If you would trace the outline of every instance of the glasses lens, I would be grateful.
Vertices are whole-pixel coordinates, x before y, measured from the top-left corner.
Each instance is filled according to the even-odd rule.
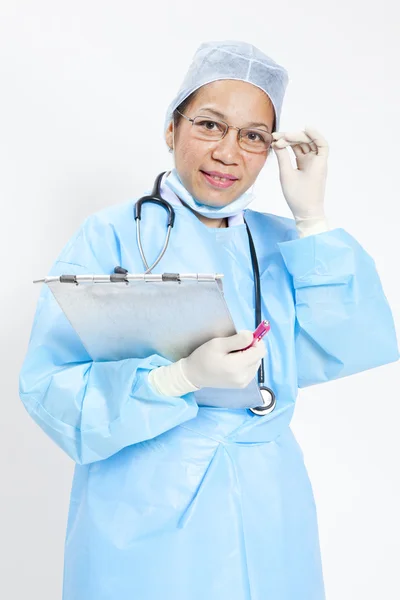
[[[241,129],[240,142],[241,147],[247,151],[252,152],[260,153],[265,151],[269,149],[272,141],[272,135],[268,132],[258,129]]]
[[[193,132],[195,136],[199,139],[212,140],[216,140],[220,139],[224,136],[226,129],[226,124],[222,122],[209,119],[205,117],[199,116],[194,118],[193,125]]]

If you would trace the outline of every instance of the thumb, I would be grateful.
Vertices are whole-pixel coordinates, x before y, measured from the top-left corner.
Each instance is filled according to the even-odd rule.
[[[223,350],[227,353],[231,352],[235,350],[239,350],[251,344],[254,340],[253,336],[253,332],[249,330],[243,330],[235,334],[223,339]]]
[[[287,147],[281,148],[272,145],[272,147],[275,152],[278,161],[280,172],[281,177],[283,177],[288,173],[293,170],[293,168]]]

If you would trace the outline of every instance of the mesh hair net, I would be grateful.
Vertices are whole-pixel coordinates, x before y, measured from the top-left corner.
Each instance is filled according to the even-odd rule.
[[[289,79],[287,70],[251,44],[239,41],[215,41],[202,43],[195,53],[187,73],[177,94],[169,106],[166,115],[164,130],[166,130],[172,118],[174,110],[193,92],[204,85],[217,80],[228,79],[235,79],[251,83],[265,92],[272,102],[275,112],[275,126],[273,131],[279,130],[280,116],[284,95]]]

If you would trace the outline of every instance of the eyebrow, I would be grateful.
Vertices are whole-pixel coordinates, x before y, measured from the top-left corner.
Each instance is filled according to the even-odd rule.
[[[224,120],[227,118],[224,114],[210,107],[202,107],[197,110],[202,111],[207,111],[211,112],[218,117]],[[251,127],[256,127],[263,126],[269,131],[271,130],[270,129],[265,123],[261,122],[250,122],[246,127],[246,128]]]

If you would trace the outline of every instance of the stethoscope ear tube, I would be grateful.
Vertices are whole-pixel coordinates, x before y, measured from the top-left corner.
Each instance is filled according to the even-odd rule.
[[[145,274],[151,273],[152,269],[161,261],[167,249],[172,229],[175,222],[175,212],[171,204],[162,198],[160,192],[160,187],[162,178],[166,172],[162,172],[157,177],[150,195],[139,198],[134,206],[134,217],[136,222],[137,236],[137,241],[141,258],[146,269]],[[167,233],[164,245],[156,261],[150,266],[149,266],[145,257],[142,245],[140,228],[142,205],[147,202],[153,203],[164,207],[168,214]]]
[[[166,201],[153,196],[145,196],[138,200],[135,205],[134,210],[134,216],[135,220],[141,220],[141,214],[142,204],[146,202],[150,202],[161,205],[167,210],[168,214],[168,227],[173,227],[175,220],[175,213],[171,205]]]
[[[134,214],[135,222],[137,219],[141,220],[141,213],[142,205],[147,202],[151,202],[160,205],[164,207],[168,213],[168,227],[173,227],[175,220],[175,213],[170,203],[165,200],[161,197],[160,191],[161,181],[166,172],[163,172],[158,175],[154,184],[153,189],[150,195],[144,196],[137,200],[134,206]]]

